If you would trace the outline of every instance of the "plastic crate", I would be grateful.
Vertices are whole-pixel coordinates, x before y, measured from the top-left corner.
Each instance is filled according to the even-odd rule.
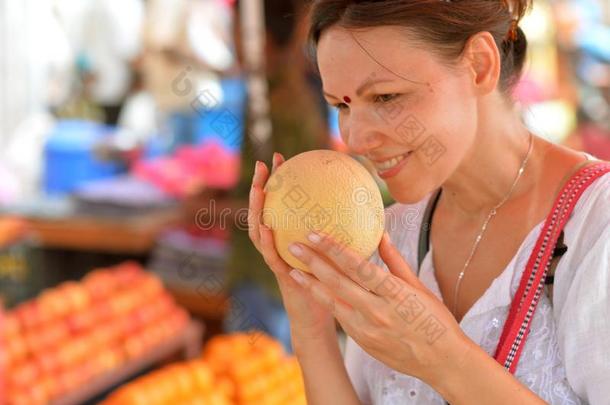
[[[111,177],[121,172],[124,168],[121,164],[111,161],[104,161],[95,156],[94,150],[97,144],[104,139],[107,135],[112,133],[112,128],[94,122],[71,120],[57,122],[46,143],[44,153],[44,189],[46,193],[54,195],[70,193],[81,184],[88,181]]]

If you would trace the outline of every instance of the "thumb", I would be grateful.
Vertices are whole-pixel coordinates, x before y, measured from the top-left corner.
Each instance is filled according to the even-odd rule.
[[[379,246],[379,253],[381,258],[386,264],[391,273],[414,287],[425,288],[422,283],[413,272],[408,263],[404,259],[400,253],[392,243],[387,232],[385,231]]]

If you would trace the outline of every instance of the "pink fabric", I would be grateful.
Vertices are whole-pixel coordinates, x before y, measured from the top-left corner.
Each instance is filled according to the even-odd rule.
[[[200,146],[187,146],[179,148],[173,156],[138,162],[134,166],[132,172],[138,177],[151,182],[164,191],[175,197],[184,197],[203,188],[230,189],[236,185],[239,179],[240,159],[238,154],[230,152],[214,141]]]

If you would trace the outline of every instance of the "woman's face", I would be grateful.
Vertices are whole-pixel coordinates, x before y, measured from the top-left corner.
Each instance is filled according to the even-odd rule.
[[[409,38],[405,31],[395,27],[381,27],[364,30],[348,30],[337,26],[326,29],[320,39],[317,51],[319,68],[327,101],[338,108],[341,135],[351,152],[367,157],[374,163],[379,175],[387,184],[390,192],[397,201],[404,203],[417,202],[451,176],[470,149],[477,129],[477,100],[472,85],[472,77],[463,69],[441,63],[440,58]]]

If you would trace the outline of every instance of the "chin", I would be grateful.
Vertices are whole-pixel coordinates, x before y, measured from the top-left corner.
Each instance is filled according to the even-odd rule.
[[[438,173],[428,166],[422,168],[415,166],[407,170],[404,169],[394,177],[385,180],[386,185],[390,194],[395,201],[401,204],[415,204],[423,200],[429,194],[438,188],[441,184]]]
[[[434,188],[424,187],[415,187],[407,185],[403,185],[401,186],[397,184],[393,185],[388,185],[388,190],[393,199],[398,203],[403,204],[414,204],[419,202],[425,198],[428,194],[434,190]]]

